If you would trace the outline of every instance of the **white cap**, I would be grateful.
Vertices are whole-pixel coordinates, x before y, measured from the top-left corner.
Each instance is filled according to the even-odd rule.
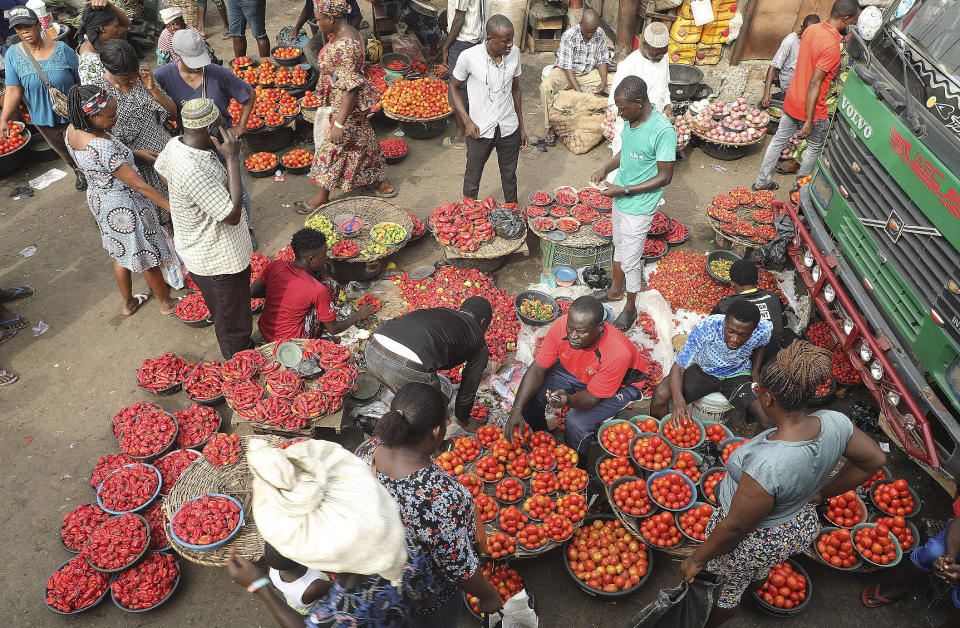
[[[178,7],[171,7],[159,11],[159,16],[161,20],[164,24],[168,24],[177,18],[182,17],[183,14],[181,9]]]
[[[200,36],[194,31],[187,29],[182,29],[173,34],[172,41],[173,52],[179,56],[186,66],[192,69],[197,69],[210,64],[211,60],[204,48],[203,41]]]
[[[660,22],[652,22],[645,28],[643,36],[644,42],[653,48],[666,48],[670,41],[669,32],[666,26]]]

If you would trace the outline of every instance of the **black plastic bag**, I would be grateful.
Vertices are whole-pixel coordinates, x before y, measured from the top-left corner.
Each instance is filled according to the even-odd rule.
[[[721,576],[707,572],[700,572],[691,584],[682,581],[678,586],[668,589],[661,589],[658,598],[635,615],[624,624],[624,628],[703,628],[713,610],[717,590],[722,581]]]
[[[595,265],[584,269],[582,274],[584,282],[590,287],[596,289],[607,289],[612,285],[612,281],[607,275],[605,269],[597,265]]]
[[[521,218],[514,212],[507,208],[499,207],[490,212],[489,219],[497,235],[506,239],[518,239],[524,232],[524,224]]]
[[[796,227],[790,216],[782,215],[774,221],[773,226],[777,233],[777,238],[759,247],[756,252],[754,261],[764,268],[779,271],[785,270],[791,263],[786,248],[789,242],[795,237]]]

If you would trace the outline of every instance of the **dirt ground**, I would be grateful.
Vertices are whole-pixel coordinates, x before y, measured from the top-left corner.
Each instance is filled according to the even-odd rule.
[[[0,568],[0,615],[9,626],[93,625],[154,626],[271,626],[274,621],[260,603],[231,582],[225,569],[202,568],[181,560],[183,575],[179,591],[165,607],[145,615],[126,615],[108,602],[76,618],[55,618],[42,604],[43,583],[52,570],[70,558],[57,544],[57,530],[64,512],[93,499],[87,481],[96,458],[118,449],[109,431],[109,418],[120,408],[138,400],[153,400],[136,388],[134,371],[144,358],[172,350],[192,360],[221,359],[212,328],[193,330],[170,318],[161,318],[155,299],[130,318],[122,316],[110,261],[103,249],[83,195],[74,190],[70,176],[28,198],[5,200],[0,209],[0,286],[31,285],[38,294],[7,305],[35,325],[42,319],[51,329],[35,339],[28,327],[0,348],[0,366],[18,372],[21,381],[0,390],[0,459],[7,460],[0,488],[0,545],[7,548],[7,558]],[[643,589],[615,605],[582,594],[563,571],[559,551],[516,565],[540,604],[542,626],[616,626],[656,597],[658,589],[678,583],[676,561],[658,553],[653,577]],[[934,625],[943,620],[915,598],[877,611],[865,611],[859,600],[860,590],[878,576],[841,574],[806,562],[814,587],[813,602],[800,621],[810,626]],[[666,190],[667,211],[691,227],[693,237],[683,247],[701,252],[713,248],[702,210],[713,194],[751,182],[761,154],[758,147],[745,160],[723,163],[725,173],[712,169],[713,161],[697,149],[677,169],[673,184]],[[459,197],[465,160],[464,151],[442,150],[432,141],[412,141],[409,159],[388,171],[401,193],[394,202],[423,218],[439,203]],[[313,192],[306,176],[290,176],[283,184],[261,179],[248,181],[261,253],[272,255],[303,222],[288,204]],[[542,153],[530,148],[522,153],[519,166],[520,194],[564,184],[581,186],[610,153],[602,145],[584,156],[573,156],[561,146]],[[893,470],[919,486],[925,502],[923,516],[944,519],[949,509],[947,497],[898,451],[890,455]],[[539,71],[549,57],[525,55],[522,80],[527,127],[532,139],[543,134],[538,101]],[[511,292],[539,278],[540,263],[537,242],[531,237],[529,257],[518,257],[496,274],[499,286]],[[401,269],[434,262],[442,256],[436,243],[428,237],[392,258]],[[0,182],[4,200],[11,189],[59,163],[30,165]],[[767,617],[748,604],[731,626],[771,626],[786,621]],[[501,196],[495,163],[488,164],[480,193]],[[271,34],[294,19],[298,6],[286,9],[269,25]],[[170,411],[188,406],[186,398],[178,395],[160,400]],[[207,29],[220,53],[227,54],[227,46],[216,39],[222,28],[212,24]],[[17,253],[29,245],[37,246],[37,254],[27,259]],[[894,580],[902,570],[896,567],[878,578]],[[347,445],[359,435],[349,429],[342,438]],[[394,127],[378,128],[383,139],[394,134]],[[147,289],[142,278],[135,278],[135,292]],[[460,626],[478,625],[464,613]]]

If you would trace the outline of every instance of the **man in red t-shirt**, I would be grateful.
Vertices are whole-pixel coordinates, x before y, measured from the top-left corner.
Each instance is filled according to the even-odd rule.
[[[857,23],[861,11],[856,0],[836,0],[826,21],[810,26],[804,31],[799,48],[795,71],[784,100],[783,113],[776,133],[768,145],[756,181],[752,186],[754,190],[776,190],[780,186],[770,178],[781,152],[795,133],[799,139],[807,139],[807,145],[801,165],[796,174],[798,179],[809,175],[823,148],[829,126],[826,98],[832,78],[837,74],[841,58],[841,40],[849,26]]]
[[[322,270],[326,261],[327,246],[324,234],[314,229],[302,228],[292,235],[291,246],[295,255],[295,261],[274,260],[266,268],[261,276],[251,287],[251,298],[265,298],[263,311],[257,324],[266,342],[290,338],[318,338],[324,330],[332,336],[339,333],[373,313],[373,306],[368,304],[362,307],[350,317],[341,321],[336,321],[337,313],[329,289],[314,276]]]
[[[582,296],[572,303],[567,314],[554,322],[544,339],[543,345],[521,381],[512,410],[505,425],[505,431],[512,440],[513,429],[523,420],[534,430],[547,430],[544,414],[547,403],[557,408],[570,406],[565,421],[565,438],[567,445],[577,450],[581,466],[585,464],[591,440],[598,425],[603,421],[614,416],[633,401],[641,397],[640,386],[647,376],[647,361],[636,346],[620,331],[604,321],[604,310],[600,301],[590,296]]]

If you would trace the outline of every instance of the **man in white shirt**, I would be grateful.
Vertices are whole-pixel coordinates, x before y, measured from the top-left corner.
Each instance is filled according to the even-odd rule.
[[[647,97],[654,110],[662,113],[672,120],[673,115],[670,100],[669,83],[670,79],[669,61],[666,55],[670,40],[669,31],[663,23],[651,22],[644,31],[642,45],[622,61],[618,65],[609,94],[608,105],[616,114],[617,110],[614,100],[614,94],[618,85],[626,76],[637,76],[643,80],[647,87]],[[623,119],[619,116],[615,123],[615,134],[611,147],[614,154],[620,153],[620,135],[623,128]]]
[[[464,177],[463,194],[466,198],[477,199],[483,167],[495,148],[497,152],[505,203],[518,202],[516,169],[520,150],[528,145],[522,117],[521,91],[518,78],[521,73],[519,50],[513,46],[514,28],[509,19],[502,15],[494,15],[486,22],[486,39],[483,45],[472,47],[461,53],[451,79],[449,94],[457,115],[464,123],[467,148],[467,163]],[[469,113],[459,89],[465,84],[471,105]]]
[[[222,119],[213,100],[202,98],[184,102],[181,112],[184,135],[170,140],[155,162],[156,171],[167,181],[176,250],[197,285],[212,316],[220,349],[225,360],[232,358],[236,352],[251,348],[252,316],[250,306],[250,260],[253,250],[246,224],[241,220],[243,209],[239,142],[231,130],[221,127]],[[211,149],[215,148],[226,161],[225,167]],[[223,140],[217,141],[211,134],[219,134]]]
[[[775,80],[782,92],[781,96],[785,95],[794,73],[798,56],[801,38],[804,32],[808,27],[821,21],[818,15],[810,14],[805,17],[799,31],[789,33],[782,41],[768,68],[765,79],[764,94],[761,101],[761,106],[765,108],[769,107],[772,99],[771,87]]]
[[[448,8],[446,14],[448,33],[441,49],[441,59],[448,68],[455,68],[460,55],[463,51],[476,45],[484,40],[484,0],[448,0]],[[464,123],[458,115],[456,121],[456,136],[450,140],[451,145],[461,148],[466,147]],[[469,103],[466,87],[461,87],[460,91],[468,107]]]

